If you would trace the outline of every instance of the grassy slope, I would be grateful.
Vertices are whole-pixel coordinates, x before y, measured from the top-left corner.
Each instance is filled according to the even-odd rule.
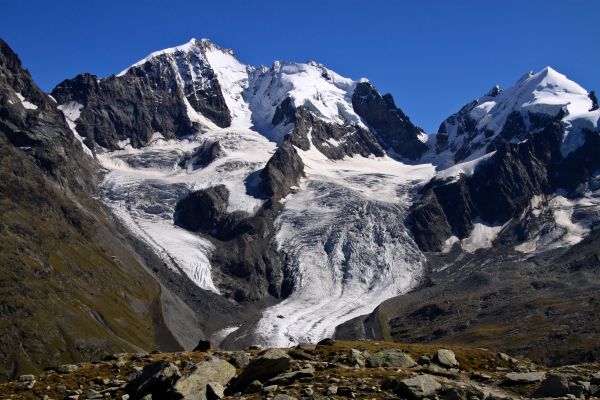
[[[81,195],[74,201],[50,179],[46,178],[29,157],[6,141],[4,134],[0,132],[0,276],[0,369],[5,377],[15,374],[38,371],[43,367],[75,360],[80,360],[120,350],[151,349],[155,347],[154,330],[160,316],[158,305],[159,287],[138,262],[126,244],[122,243],[106,214],[89,196]]]

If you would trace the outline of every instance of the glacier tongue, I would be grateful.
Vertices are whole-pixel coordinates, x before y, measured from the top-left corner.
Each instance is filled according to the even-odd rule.
[[[298,191],[285,199],[285,208],[276,222],[278,233],[276,237],[278,248],[286,253],[291,261],[291,269],[295,284],[294,292],[285,301],[265,310],[253,333],[258,345],[283,347],[305,341],[313,342],[332,335],[336,326],[350,319],[370,312],[383,301],[406,291],[417,283],[421,275],[424,258],[411,237],[404,221],[410,202],[410,195],[418,184],[432,177],[434,170],[432,165],[409,166],[387,158],[369,158],[355,157],[336,162],[327,159],[314,148],[306,152],[299,151],[306,166],[307,176]]]

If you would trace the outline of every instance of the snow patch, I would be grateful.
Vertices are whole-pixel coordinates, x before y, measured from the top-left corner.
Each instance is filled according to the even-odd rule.
[[[19,99],[23,107],[30,110],[34,110],[38,109],[38,106],[26,100],[22,94],[18,92],[16,92],[16,95]]]

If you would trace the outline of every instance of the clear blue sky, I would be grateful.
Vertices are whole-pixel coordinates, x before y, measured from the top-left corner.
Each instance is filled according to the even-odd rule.
[[[209,1],[43,0],[1,1],[0,34],[19,55],[39,85],[47,91],[62,80],[82,72],[105,76],[118,72],[153,51],[187,42],[192,37],[205,37],[224,47],[233,48],[241,62],[253,65],[270,65],[275,59],[297,61],[316,60],[343,75],[353,78],[367,77],[383,92],[392,93],[398,105],[418,124],[430,132],[435,131],[443,119],[469,101],[483,94],[493,85],[509,86],[526,72],[550,65],[588,89],[600,89],[600,0],[501,0],[377,1],[355,0],[241,1],[213,0]]]

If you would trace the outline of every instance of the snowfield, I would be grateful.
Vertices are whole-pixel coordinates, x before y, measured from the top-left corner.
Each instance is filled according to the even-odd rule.
[[[285,199],[285,209],[277,221],[278,233],[276,238],[279,249],[290,256],[295,285],[295,290],[289,298],[265,311],[254,333],[260,345],[283,347],[302,342],[313,342],[332,335],[336,326],[352,318],[369,313],[383,301],[407,291],[416,284],[421,276],[424,257],[412,239],[404,222],[414,189],[434,176],[434,168],[431,164],[409,166],[388,158],[374,158],[355,157],[337,161],[329,160],[313,147],[308,152],[298,150],[306,166],[307,178],[302,182],[298,191]]]
[[[129,146],[122,150],[98,155],[101,164],[109,171],[104,181],[105,201],[126,224],[134,232],[152,246],[170,268],[186,274],[199,287],[219,293],[212,279],[209,258],[212,246],[208,240],[174,225],[173,215],[176,202],[190,192],[223,183],[230,191],[228,212],[240,210],[253,213],[263,202],[247,194],[245,180],[252,173],[263,168],[275,149],[275,145],[262,136],[250,130],[237,130],[218,129],[186,139],[166,141],[159,139],[143,149],[134,149]],[[195,169],[191,166],[184,170],[178,164],[180,159],[205,143],[218,140],[225,154],[204,168]]]

